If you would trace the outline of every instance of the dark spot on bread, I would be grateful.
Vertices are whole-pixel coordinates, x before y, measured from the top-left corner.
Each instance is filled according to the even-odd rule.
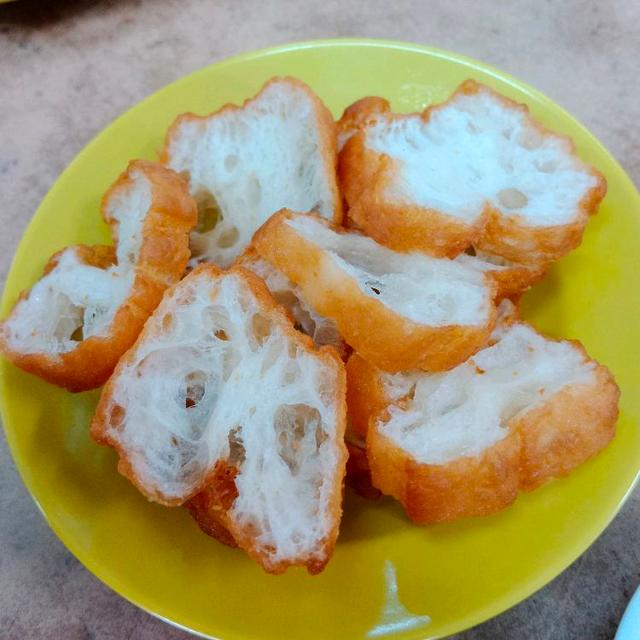
[[[80,326],[76,327],[72,333],[71,332],[70,340],[74,341],[79,342],[83,341],[84,337],[83,332],[83,325],[81,324]]]
[[[204,396],[206,391],[205,387],[206,377],[202,371],[190,372],[186,377],[185,406],[188,410],[194,407],[200,402]]]
[[[375,280],[367,280],[366,279],[365,284],[371,291],[377,295],[381,295],[381,290],[383,285],[382,282]]]
[[[228,460],[229,464],[239,468],[243,463],[246,456],[246,452],[241,435],[242,433],[242,428],[239,424],[228,433],[229,455]]]

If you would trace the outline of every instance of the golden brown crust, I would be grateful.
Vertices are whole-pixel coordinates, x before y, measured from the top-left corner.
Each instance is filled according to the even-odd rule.
[[[164,295],[171,296],[184,281],[197,277],[204,272],[214,279],[224,274],[235,273],[240,275],[249,287],[263,310],[277,322],[286,336],[307,352],[312,353],[336,371],[336,443],[337,471],[328,509],[335,525],[313,555],[274,563],[267,550],[256,544],[256,531],[250,528],[241,528],[229,512],[237,495],[234,479],[238,471],[225,460],[218,460],[210,474],[183,499],[176,499],[156,491],[150,491],[136,473],[129,461],[128,451],[109,434],[109,429],[118,426],[117,412],[124,410],[113,403],[114,388],[120,373],[135,361],[137,347],[158,330],[152,321],[148,322],[131,348],[120,359],[111,378],[104,387],[91,426],[91,434],[96,443],[113,447],[119,454],[118,471],[127,478],[148,498],[167,506],[177,506],[185,504],[203,531],[229,545],[241,547],[270,573],[282,573],[291,565],[305,566],[311,574],[322,570],[330,558],[336,543],[342,511],[342,493],[345,468],[348,454],[344,442],[346,423],[346,376],[343,363],[336,351],[330,347],[316,348],[310,337],[297,331],[285,311],[274,299],[262,279],[247,269],[235,266],[224,272],[212,264],[200,264],[183,281],[174,285]]]
[[[125,192],[133,186],[137,174],[143,174],[150,184],[151,190],[151,205],[145,217],[142,230],[143,238],[136,266],[136,281],[134,288],[139,285],[143,288],[160,289],[160,297],[166,287],[175,283],[183,275],[186,263],[190,256],[188,245],[188,233],[195,226],[197,219],[197,210],[195,202],[189,193],[187,182],[175,172],[154,162],[143,160],[133,160],[103,197],[101,208],[103,218],[110,225],[115,244],[118,244],[118,222],[109,215],[108,203],[121,192]],[[150,310],[155,309],[159,299],[149,302]]]
[[[487,220],[481,236],[476,243],[479,248],[516,262],[531,264],[547,263],[558,259],[581,244],[583,232],[590,216],[595,214],[607,191],[607,183],[605,178],[596,168],[583,164],[583,168],[589,172],[596,182],[579,203],[576,218],[571,224],[545,227],[532,226],[525,223],[519,216],[509,215],[490,205]],[[521,111],[531,127],[535,128],[542,137],[552,137],[562,140],[571,154],[576,154],[575,144],[569,136],[552,131],[533,118],[526,104],[521,104],[511,100],[472,79],[468,79],[455,91],[450,100],[458,94],[472,95],[484,91],[489,92],[507,107]],[[447,102],[434,108],[444,108]]]
[[[484,273],[493,280],[496,286],[495,299],[498,303],[506,298],[517,301],[523,293],[545,277],[551,263],[524,264],[501,260],[494,267],[491,263],[492,257],[481,253],[477,259],[486,266]],[[475,247],[470,255],[475,256],[476,252]]]
[[[375,427],[369,430],[367,438],[367,452],[373,484],[402,503],[409,517],[418,524],[441,522],[466,517],[489,515],[506,507],[516,499],[518,491],[519,436],[516,432],[507,433],[506,437],[476,456],[459,458],[445,464],[437,465],[417,463],[408,453],[395,445]]]
[[[554,261],[579,245],[588,217],[595,213],[606,192],[606,180],[595,168],[584,166],[597,182],[579,203],[574,221],[566,225],[547,227],[529,225],[521,217],[504,213],[488,203],[474,224],[469,225],[442,212],[413,205],[391,202],[385,195],[385,189],[394,179],[400,167],[389,157],[366,148],[364,132],[350,138],[339,155],[339,179],[348,209],[347,214],[350,224],[364,231],[379,242],[399,251],[421,250],[432,255],[454,257],[471,244],[516,262],[535,264]],[[397,120],[420,117],[426,124],[434,112],[445,108],[461,94],[470,95],[481,92],[489,92],[507,107],[522,112],[531,126],[544,136],[563,140],[569,152],[575,153],[575,148],[570,138],[551,131],[532,118],[526,105],[519,104],[472,80],[467,80],[443,103],[429,107],[419,114],[384,114],[387,120]],[[357,112],[357,103],[350,108]]]
[[[421,251],[437,257],[455,257],[474,241],[481,233],[486,217],[484,212],[474,224],[470,225],[442,212],[409,204],[390,201],[385,195],[386,187],[393,182],[399,170],[393,159],[386,155],[374,152],[366,146],[364,133],[357,133],[348,140],[339,155],[338,174],[347,207],[348,226],[359,229],[381,244],[400,252]]]
[[[349,455],[346,473],[346,483],[361,496],[367,499],[377,499],[380,495],[380,491],[373,486],[368,462],[366,454],[366,436],[371,418],[380,414],[387,408],[388,402],[378,370],[354,352],[349,358],[346,364],[347,390],[347,418],[348,426],[346,438],[346,444]]]
[[[73,248],[78,260],[83,263],[101,269],[106,269],[115,264],[117,260],[114,247],[105,245],[75,245]],[[43,276],[48,274],[56,268],[66,248],[55,253],[48,261],[43,269]],[[28,297],[28,290],[21,293],[21,297]]]
[[[366,428],[366,452],[373,486],[400,500],[412,521],[422,524],[490,514],[507,506],[515,499],[519,490],[530,491],[553,478],[564,476],[604,448],[614,436],[618,409],[619,390],[610,372],[603,366],[592,361],[580,343],[573,342],[587,361],[593,362],[595,379],[592,383],[569,385],[549,398],[541,405],[511,419],[506,428],[505,437],[476,456],[461,457],[441,465],[423,464],[416,461],[410,453],[394,444],[384,433],[384,424],[388,418],[388,409],[393,404],[401,406],[406,399],[391,400],[384,392],[380,372],[354,353],[347,364],[348,388],[348,414],[352,428],[362,437],[362,430]],[[504,326],[518,321],[516,307],[501,321]],[[353,465],[363,466],[355,456],[361,451],[355,451]]]
[[[365,97],[358,100],[346,108],[341,117],[336,123],[337,138],[339,151],[353,135],[367,126],[374,123],[380,116],[391,111],[390,103],[385,99],[380,97]]]
[[[228,516],[228,512],[238,495],[235,479],[238,469],[220,459],[216,464],[213,475],[207,487],[187,501],[185,505],[203,532],[229,546],[234,547],[238,546],[233,535],[229,529],[232,525]]]
[[[395,313],[379,301],[362,293],[356,282],[335,265],[325,251],[296,233],[285,221],[297,216],[313,214],[299,214],[283,209],[268,220],[255,234],[253,244],[262,257],[270,261],[292,281],[299,285],[307,301],[319,313],[334,320],[342,336],[361,356],[384,370],[393,371],[421,368],[433,371],[446,370],[465,360],[484,344],[495,323],[495,308],[485,326],[466,326],[452,325],[437,327],[421,325]],[[316,215],[312,217],[339,233],[344,232]]]
[[[368,431],[370,419],[379,415],[388,407],[389,399],[385,393],[379,370],[354,352],[346,363],[347,389],[347,411],[349,425],[354,434],[364,442]]]
[[[526,264],[539,265],[556,260],[575,248],[580,244],[584,230],[590,216],[595,213],[606,192],[606,183],[600,175],[598,185],[591,190],[581,202],[574,222],[568,224],[543,227],[530,226],[522,222],[518,216],[508,216],[491,206],[487,207],[486,223],[481,234],[474,242],[479,248],[514,261]]]
[[[135,269],[135,278],[128,296],[118,308],[104,336],[93,336],[81,341],[70,351],[58,354],[42,353],[23,354],[10,349],[4,334],[5,325],[0,323],[0,350],[17,366],[46,380],[74,392],[100,387],[111,374],[119,358],[133,343],[148,316],[158,304],[166,287],[181,278],[189,258],[188,235],[196,220],[196,204],[188,193],[186,183],[174,172],[154,163],[143,160],[133,160],[102,198],[102,214],[110,225],[117,243],[117,223],[109,218],[106,204],[122,190],[128,189],[133,183],[133,174],[142,172],[151,184],[151,205],[143,224],[143,239]],[[74,248],[80,261],[102,269],[112,266],[116,260],[114,248],[102,246],[87,247],[81,245]],[[44,275],[48,274],[56,265],[62,252],[57,252],[44,268]],[[21,299],[29,296],[29,292],[23,292]]]
[[[615,435],[620,392],[613,377],[606,367],[598,364],[594,373],[596,382],[589,384],[576,384],[567,386],[544,403],[512,421],[512,425],[520,434],[522,445],[520,461],[520,485],[523,490],[532,490],[552,479],[568,475],[574,469],[603,449]],[[586,354],[582,345],[574,343]]]
[[[334,208],[334,215],[333,219],[336,224],[341,224],[343,219],[342,199],[336,178],[337,154],[336,125],[330,112],[319,97],[309,86],[296,78],[288,77],[274,77],[265,83],[257,94],[253,97],[245,100],[242,105],[226,104],[216,111],[207,115],[201,116],[191,113],[180,114],[167,130],[164,147],[159,153],[159,162],[165,165],[169,165],[171,158],[171,146],[174,139],[178,136],[182,124],[186,122],[197,123],[204,123],[211,119],[223,114],[241,111],[260,98],[265,89],[274,83],[285,82],[306,94],[314,106],[317,127],[321,142],[318,151],[322,156],[327,175],[331,177],[330,186]]]
[[[501,269],[491,270],[487,272],[496,284],[497,291],[496,300],[499,301],[505,298],[518,299],[520,295],[545,277],[548,269],[548,264],[544,263],[533,265],[514,264],[505,269]]]
[[[113,370],[119,356],[135,338],[135,328],[131,322],[123,325],[120,330],[105,337],[91,337],[79,342],[73,350],[58,354],[39,353],[26,353],[11,349],[7,335],[8,331],[5,321],[0,326],[0,351],[17,366],[29,373],[39,376],[48,382],[65,388],[70,391],[76,392],[100,386]],[[107,268],[115,262],[115,253],[113,247],[97,245],[93,246],[79,245],[73,248],[80,262],[99,268]],[[65,249],[53,255],[43,269],[44,276],[54,269]],[[30,291],[22,291],[19,300],[28,298]],[[138,309],[134,307],[128,311],[132,314],[139,313]]]

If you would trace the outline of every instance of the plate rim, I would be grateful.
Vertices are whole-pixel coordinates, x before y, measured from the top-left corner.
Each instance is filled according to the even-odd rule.
[[[599,153],[605,154],[617,169],[617,177],[630,192],[635,201],[630,208],[640,210],[640,193],[628,174],[615,157],[589,129],[554,100],[518,78],[487,63],[453,51],[407,41],[389,39],[344,37],[295,41],[244,52],[220,59],[183,75],[154,91],[129,107],[102,127],[98,133],[88,140],[54,180],[32,215],[15,249],[6,277],[0,302],[0,316],[10,306],[8,283],[14,278],[17,267],[28,244],[44,202],[58,189],[62,178],[77,164],[82,163],[84,156],[92,146],[108,135],[113,127],[133,111],[143,106],[170,88],[209,72],[213,68],[220,68],[288,52],[339,46],[388,49],[413,52],[449,61],[487,74],[537,101],[551,103],[556,111],[566,118],[587,137]],[[640,481],[640,466],[633,480],[616,506],[583,542],[554,562],[548,564],[534,577],[518,585],[473,614],[462,617],[441,635],[428,635],[427,638],[442,638],[451,634],[469,630],[507,611],[533,595],[567,569],[590,548],[618,514]],[[222,637],[199,631],[170,618],[125,594],[127,584],[104,573],[91,556],[87,557],[74,545],[73,537],[62,533],[61,529],[52,522],[25,478],[27,465],[17,454],[18,446],[12,435],[16,430],[8,428],[8,411],[4,400],[5,368],[11,364],[3,358],[0,362],[0,417],[10,453],[21,480],[47,524],[70,553],[96,578],[119,596],[154,617],[178,629],[208,640],[223,640]],[[416,638],[425,638],[424,634],[412,636]]]

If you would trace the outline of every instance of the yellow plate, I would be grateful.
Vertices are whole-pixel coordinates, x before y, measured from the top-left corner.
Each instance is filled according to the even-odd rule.
[[[573,136],[582,157],[604,171],[610,187],[606,200],[587,230],[582,246],[559,264],[525,301],[525,314],[545,331],[582,340],[591,354],[611,367],[623,391],[618,435],[605,452],[567,478],[520,498],[514,506],[495,516],[423,528],[412,526],[392,499],[369,503],[347,492],[344,519],[335,555],[322,575],[312,577],[296,569],[279,578],[267,575],[241,552],[227,548],[201,534],[185,511],[150,504],[116,472],[114,452],[94,445],[86,432],[98,392],[71,395],[20,372],[3,360],[0,371],[0,395],[7,438],[24,481],[56,533],[85,566],[124,597],[164,619],[207,636],[222,638],[324,639],[375,637],[436,638],[467,628],[507,609],[552,579],[588,547],[609,522],[632,487],[640,465],[640,371],[637,354],[640,335],[637,283],[640,272],[640,197],[621,168],[595,138],[549,99],[511,77],[461,56],[413,45],[381,41],[343,40],[296,44],[244,55],[201,70],[151,96],[108,127],[78,155],[44,199],[19,246],[4,294],[1,311],[6,314],[20,290],[36,280],[47,257],[66,244],[104,242],[108,236],[97,212],[100,195],[133,156],[153,158],[173,117],[183,111],[210,112],[228,101],[239,102],[255,93],[270,75],[292,74],[310,83],[336,115],[354,99],[371,94],[389,97],[397,110],[413,110],[446,98],[458,83],[471,76],[526,104],[546,125]]]

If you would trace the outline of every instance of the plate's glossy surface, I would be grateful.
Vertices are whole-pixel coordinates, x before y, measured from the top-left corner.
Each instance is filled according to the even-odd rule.
[[[269,76],[289,74],[302,78],[316,90],[336,115],[354,99],[370,94],[387,96],[396,110],[414,110],[445,98],[460,81],[471,76],[528,105],[545,124],[574,137],[582,157],[605,172],[610,190],[580,249],[565,258],[525,300],[525,316],[552,334],[581,339],[591,354],[611,367],[623,391],[618,435],[607,451],[563,480],[521,497],[512,508],[492,517],[423,528],[410,525],[399,506],[389,499],[371,504],[347,492],[343,525],[335,556],[321,575],[312,578],[299,569],[278,577],[269,576],[240,552],[225,547],[201,534],[186,512],[150,504],[115,471],[116,454],[93,444],[86,430],[99,393],[72,395],[24,374],[4,361],[0,363],[0,398],[7,437],[23,479],[58,536],[89,569],[119,593],[150,612],[201,634],[221,638],[279,638],[438,637],[472,626],[520,601],[554,577],[588,547],[617,511],[640,469],[640,368],[638,362],[640,303],[636,285],[640,270],[640,197],[622,169],[591,135],[550,100],[512,78],[463,57],[417,46],[377,41],[326,41],[288,46],[249,54],[206,68],[158,92],[113,123],[80,153],[42,202],[19,247],[3,296],[2,311],[5,315],[21,289],[33,283],[49,255],[67,244],[101,242],[109,238],[96,210],[102,192],[133,157],[154,157],[169,124],[180,111],[210,112],[228,101],[239,102],[254,94]]]

